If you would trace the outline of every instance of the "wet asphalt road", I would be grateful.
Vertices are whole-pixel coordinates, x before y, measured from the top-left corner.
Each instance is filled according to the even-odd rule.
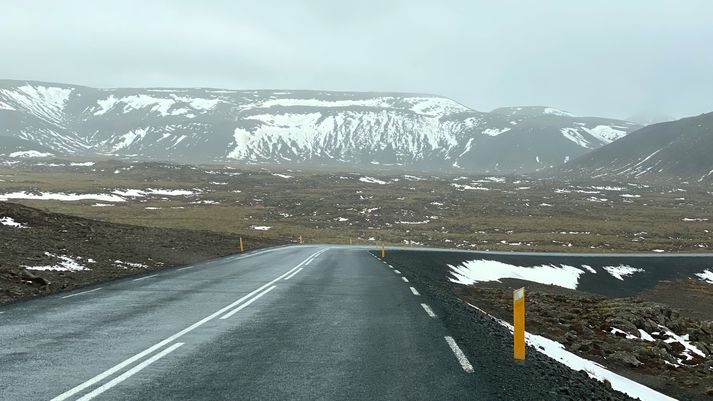
[[[282,247],[121,280],[0,307],[0,400],[412,400],[462,400],[493,399],[499,387],[489,379],[487,371],[470,371],[468,351],[459,359],[449,340],[450,333],[440,318],[429,313],[428,300],[400,275],[362,248],[322,246]]]

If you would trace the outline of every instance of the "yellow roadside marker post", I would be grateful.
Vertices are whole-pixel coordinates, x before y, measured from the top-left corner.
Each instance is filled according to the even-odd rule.
[[[381,257],[384,258],[385,256],[385,247],[384,242],[382,239],[381,253]]]
[[[525,361],[525,287],[513,291],[513,306],[514,316],[513,320],[514,332],[514,359],[517,361]]]
[[[242,237],[240,237],[240,252],[242,253],[244,252],[244,248],[243,241]]]
[[[303,243],[303,238],[300,234],[299,239],[299,244],[303,244],[304,242]]]

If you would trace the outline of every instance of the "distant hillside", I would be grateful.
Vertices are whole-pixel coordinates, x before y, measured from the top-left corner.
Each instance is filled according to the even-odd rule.
[[[678,177],[685,180],[704,182],[713,182],[713,113],[708,113],[699,116],[668,122],[651,125],[634,132],[622,139],[601,148],[568,163],[558,169],[563,174],[581,174],[601,176],[617,176],[634,177],[659,176]]]
[[[205,162],[234,162],[297,165],[349,166],[355,168],[366,166],[384,166],[426,170],[511,173],[537,170],[560,164],[620,138],[639,127],[634,123],[603,118],[577,117],[552,107],[516,107],[497,109],[490,113],[476,111],[447,98],[425,94],[255,90],[233,90],[193,88],[96,89],[82,86],[24,81],[0,81],[0,155],[80,155],[198,163]]]

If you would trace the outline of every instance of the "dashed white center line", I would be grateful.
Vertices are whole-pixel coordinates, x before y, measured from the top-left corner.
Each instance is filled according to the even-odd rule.
[[[473,373],[475,371],[465,355],[459,347],[453,338],[449,336],[446,336],[445,339],[455,355],[458,361],[462,367],[465,372],[469,373]]]
[[[432,309],[427,305],[427,304],[423,303],[421,305],[425,311],[428,315],[428,316],[432,318],[436,318],[436,316]]]
[[[414,295],[418,296],[420,295],[418,291],[413,287],[410,287],[410,289],[413,294]]]
[[[394,270],[394,273],[399,274],[400,274],[402,273],[398,270]]]
[[[78,401],[88,401],[108,390],[132,376],[176,349],[185,344],[183,343],[175,343],[175,344],[137,365],[114,379],[99,387],[77,400]]]
[[[284,278],[284,280],[288,280],[294,276],[298,273],[303,270],[303,268],[299,268],[299,269],[292,273],[288,276]],[[306,264],[308,264],[307,262]]]
[[[146,279],[151,278],[158,276],[158,274],[154,274],[154,275],[147,276],[131,280],[134,281],[138,281]]]
[[[91,290],[81,292],[61,297],[63,299],[65,299],[81,295],[97,291],[103,288],[101,286],[100,288],[96,288]]]
[[[407,283],[410,281],[405,277],[402,277],[402,280]]]
[[[277,287],[273,286],[260,293],[238,307],[227,313],[223,316],[219,318],[222,320],[226,319],[245,308],[267,293]]]

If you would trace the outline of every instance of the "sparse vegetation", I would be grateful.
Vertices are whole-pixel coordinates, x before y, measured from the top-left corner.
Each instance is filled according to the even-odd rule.
[[[163,189],[192,191],[192,196],[170,196],[149,193],[144,196],[123,196],[127,202],[24,200],[13,201],[51,211],[112,222],[164,228],[194,229],[234,234],[252,232],[267,238],[296,238],[302,235],[308,242],[369,243],[378,237],[391,244],[472,249],[562,251],[574,252],[709,251],[713,245],[713,222],[706,220],[713,208],[713,197],[708,186],[681,182],[556,182],[544,179],[515,177],[468,177],[409,175],[384,171],[361,174],[319,170],[281,171],[264,168],[227,168],[212,166],[184,166],[150,163],[101,162],[93,166],[76,167],[60,160],[48,163],[26,162],[22,165],[0,168],[0,195],[20,191],[109,194],[128,189]],[[255,231],[252,226],[267,226],[269,230]],[[377,180],[359,180],[368,176]],[[113,204],[106,208],[96,204]]]

